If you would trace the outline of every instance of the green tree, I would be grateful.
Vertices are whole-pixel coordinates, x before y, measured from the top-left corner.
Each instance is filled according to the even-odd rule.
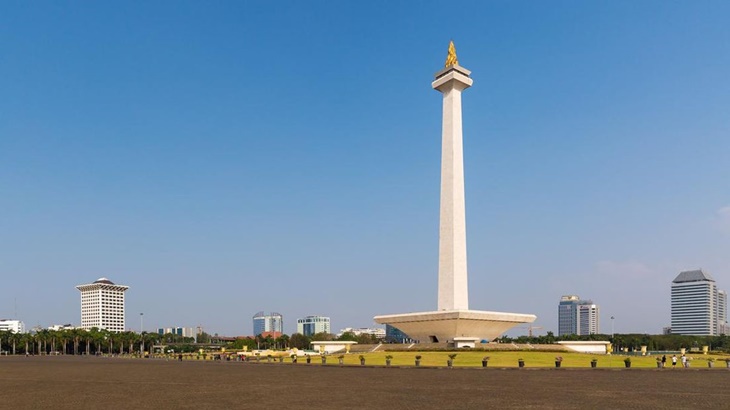
[[[311,337],[311,341],[331,341],[335,339],[334,335],[331,334],[326,332],[320,332],[315,334]]]
[[[197,336],[196,339],[197,343],[211,343],[211,337],[208,333],[204,332],[201,331]]]
[[[32,345],[32,340],[33,342],[32,335],[29,333],[23,333],[21,343],[25,344],[24,345],[24,352],[26,355],[30,354],[29,347],[29,345]]]
[[[9,336],[10,338],[10,342],[12,346],[12,355],[16,355],[16,346],[19,341],[20,341],[21,335],[21,334],[13,332],[11,332]]]
[[[380,342],[380,341],[375,335],[366,333],[361,333],[361,334],[357,336],[356,341],[360,344],[376,344]]]
[[[311,342],[309,338],[301,333],[295,333],[290,336],[289,344],[290,348],[305,349],[309,348]]]
[[[354,333],[350,332],[344,332],[336,339],[339,341],[357,341],[357,337]]]
[[[289,336],[285,334],[283,334],[277,338],[276,339],[276,346],[282,349],[286,349],[288,347],[289,343]]]
[[[4,346],[5,341],[8,339],[9,335],[9,330],[1,330],[0,333],[0,352],[4,351],[6,350]]]
[[[257,345],[256,340],[253,338],[245,337],[247,338],[240,338],[235,340],[230,346],[233,349],[241,350],[245,347],[249,348],[248,349],[248,350],[252,350],[256,349]]]

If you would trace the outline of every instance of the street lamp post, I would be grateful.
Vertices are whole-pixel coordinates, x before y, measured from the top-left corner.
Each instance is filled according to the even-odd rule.
[[[144,356],[144,342],[143,327],[144,329],[143,322],[144,313],[140,313],[140,338],[141,336],[140,353],[143,358]]]
[[[611,343],[613,343],[613,319],[615,319],[612,315],[611,317]]]

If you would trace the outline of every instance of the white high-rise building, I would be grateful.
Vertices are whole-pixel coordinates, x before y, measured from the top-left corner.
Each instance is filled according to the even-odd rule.
[[[105,329],[114,332],[121,332],[125,331],[125,291],[130,287],[116,284],[106,278],[100,278],[90,284],[79,285],[75,287],[81,292],[81,328],[89,330],[94,327],[101,329]]]
[[[18,320],[0,319],[0,331],[9,331],[15,333],[25,333],[25,326],[23,322]]]
[[[698,335],[719,335],[725,330],[727,318],[727,293],[717,289],[715,281],[710,274],[700,269],[681,272],[673,281],[671,287],[671,332],[675,334]]]
[[[721,335],[727,335],[730,329],[727,322],[727,292],[718,289],[718,310],[717,308],[718,334]]]
[[[599,325],[599,308],[597,304],[590,303],[578,305],[579,317],[579,335],[587,335],[599,333],[600,326]]]
[[[331,333],[330,324],[330,318],[322,316],[308,316],[304,318],[297,319],[297,332],[306,336],[312,336],[318,333]]]

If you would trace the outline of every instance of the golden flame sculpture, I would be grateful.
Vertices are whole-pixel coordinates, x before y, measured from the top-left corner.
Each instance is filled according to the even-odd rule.
[[[449,42],[448,53],[445,64],[445,67],[449,68],[447,67],[458,65],[458,60],[457,58],[455,46],[453,40]]]

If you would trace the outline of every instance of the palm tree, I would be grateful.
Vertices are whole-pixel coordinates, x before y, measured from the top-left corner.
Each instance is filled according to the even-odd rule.
[[[109,354],[113,354],[113,350],[114,340],[113,335],[111,332],[106,329],[102,329],[101,332],[103,336],[104,340],[108,341],[108,352]]]
[[[9,339],[9,340],[12,344],[12,354],[15,355],[16,355],[16,344],[19,340],[19,338],[20,334],[12,332],[11,333]]]
[[[49,339],[50,335],[49,330],[45,329],[42,329],[36,333],[36,335],[38,342],[38,350],[39,354],[47,353],[47,343]]]
[[[127,334],[127,340],[129,344],[129,354],[132,354],[134,350],[134,345],[135,341],[139,339],[139,337],[136,333],[132,331],[128,331]]]
[[[42,337],[39,333],[35,333],[33,336],[34,343],[34,347],[37,341],[37,352],[40,356],[41,352],[41,343]]]
[[[57,333],[59,340],[61,340],[62,349],[62,353],[60,353],[64,355],[67,354],[67,345],[68,341],[71,337],[71,334],[72,330],[68,329],[60,329]]]
[[[4,351],[3,350],[2,347],[3,344],[3,340],[8,338],[9,332],[9,330],[3,330],[1,331],[0,332],[0,352]]]
[[[289,336],[285,334],[282,334],[282,335],[277,338],[276,337],[276,342],[279,346],[280,348],[284,349],[288,348],[289,338]]]
[[[157,345],[163,344],[163,335],[161,335],[157,333],[147,333],[145,336],[145,344],[147,348],[147,351],[151,352],[149,354],[154,353],[154,346]]]
[[[54,330],[48,330],[48,337],[51,341],[51,349],[50,353],[53,355],[56,349],[56,341],[58,337],[58,332]]]
[[[74,356],[79,354],[79,346],[80,340],[82,336],[86,331],[82,329],[74,329],[70,331],[70,337],[72,338],[73,342],[73,352]]]
[[[84,338],[86,342],[86,348],[85,352],[87,356],[90,355],[90,346],[92,338],[92,334],[91,331],[87,330],[84,330]]]
[[[22,333],[22,338],[21,340],[23,344],[24,342],[25,352],[26,357],[29,353],[29,343],[32,339],[32,337],[30,333],[24,333],[23,335]]]
[[[100,354],[102,350],[102,346],[104,339],[104,334],[96,327],[92,327],[88,332],[87,347],[90,338],[93,343],[95,348],[95,354]]]

